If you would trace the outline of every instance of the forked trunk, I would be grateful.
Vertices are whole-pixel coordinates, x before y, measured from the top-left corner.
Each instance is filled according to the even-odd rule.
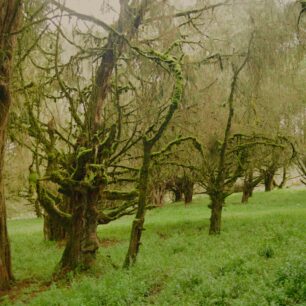
[[[60,263],[60,274],[64,274],[70,271],[74,271],[78,269],[83,270],[90,268],[95,261],[96,255],[99,245],[97,234],[97,225],[98,213],[96,207],[97,202],[95,200],[91,195],[86,195],[77,192],[71,197],[72,205],[72,218],[70,227],[67,234],[67,243],[62,257]]]
[[[210,196],[211,202],[211,212],[210,223],[209,234],[212,235],[216,235],[220,234],[221,230],[221,221],[222,211],[224,204],[224,200],[221,196],[220,198],[216,197]]]

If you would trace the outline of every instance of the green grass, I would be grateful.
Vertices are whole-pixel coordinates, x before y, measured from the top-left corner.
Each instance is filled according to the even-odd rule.
[[[209,201],[205,196],[199,197],[186,209],[183,204],[174,204],[148,212],[140,252],[137,264],[127,272],[121,268],[127,249],[132,217],[126,217],[111,224],[99,227],[99,236],[109,246],[100,249],[95,269],[86,274],[71,278],[69,285],[54,283],[43,292],[40,283],[50,280],[53,271],[60,258],[62,250],[56,244],[43,241],[41,220],[26,220],[10,221],[9,228],[12,246],[14,273],[18,280],[30,278],[38,282],[24,290],[14,301],[5,300],[6,305],[146,305],[235,305],[248,306],[281,305],[306,305],[306,191],[279,190],[268,193],[257,192],[247,205],[240,205],[240,193],[230,197],[224,210],[222,235],[218,237],[207,236],[210,210],[206,207]]]

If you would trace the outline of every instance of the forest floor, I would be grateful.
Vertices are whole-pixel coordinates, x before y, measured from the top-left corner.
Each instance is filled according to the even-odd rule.
[[[9,221],[9,230],[12,246],[13,266],[17,284],[8,295],[0,297],[0,304],[7,305],[65,305],[70,306],[93,305],[210,305],[273,306],[306,305],[306,190],[274,190],[270,193],[256,192],[247,205],[240,204],[241,194],[235,194],[230,197],[224,210],[222,235],[215,237],[208,236],[209,215],[208,200],[207,196],[199,196],[186,209],[182,203],[167,205],[163,208],[150,211],[147,215],[146,225],[137,264],[128,271],[121,268],[127,249],[130,231],[131,217],[125,217],[113,223],[99,228],[99,234],[101,245],[95,268],[84,275],[68,276],[66,282],[57,283],[49,281],[63,250],[63,245],[44,241],[42,233],[42,221],[35,219]]]

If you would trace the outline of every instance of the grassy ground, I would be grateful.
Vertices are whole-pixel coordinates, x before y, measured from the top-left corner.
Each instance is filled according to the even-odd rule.
[[[208,220],[210,212],[207,206],[209,200],[205,197],[198,197],[187,209],[181,204],[169,205],[162,209],[158,209],[148,212],[142,246],[136,266],[128,271],[121,269],[128,243],[131,218],[127,217],[111,224],[99,228],[101,246],[95,270],[83,275],[72,278],[69,284],[47,283],[51,278],[52,273],[61,256],[62,248],[55,244],[43,241],[41,220],[18,220],[9,222],[9,227],[12,244],[14,273],[19,285],[2,301],[4,305],[148,305],[252,305],[256,306],[273,305],[306,305],[306,191],[281,190],[268,193],[256,192],[248,205],[240,205],[240,194],[231,196],[224,210],[223,229],[220,237],[208,237]]]

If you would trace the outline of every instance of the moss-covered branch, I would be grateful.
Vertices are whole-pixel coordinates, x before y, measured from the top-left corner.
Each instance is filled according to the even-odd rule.
[[[131,215],[135,213],[137,206],[136,207],[137,202],[135,201],[128,201],[122,205],[121,206],[106,212],[107,211],[101,211],[99,212],[98,223],[101,224],[106,224],[119,218],[126,215]]]
[[[128,192],[113,190],[106,190],[108,191],[104,191],[103,194],[107,200],[121,200],[130,201],[135,200],[138,196],[139,195],[138,191],[135,190]]]
[[[187,136],[189,137],[180,137],[174,140],[167,144],[164,148],[157,152],[152,153],[151,156],[152,158],[157,157],[171,150],[173,146],[178,145],[179,145],[183,142],[191,140],[193,144],[201,153],[203,153],[201,145],[195,137]]]
[[[38,181],[37,182],[37,188],[38,198],[40,203],[49,215],[50,216],[55,219],[64,226],[68,226],[70,224],[71,220],[71,215],[60,210],[57,205],[59,204],[61,200],[48,190]]]

